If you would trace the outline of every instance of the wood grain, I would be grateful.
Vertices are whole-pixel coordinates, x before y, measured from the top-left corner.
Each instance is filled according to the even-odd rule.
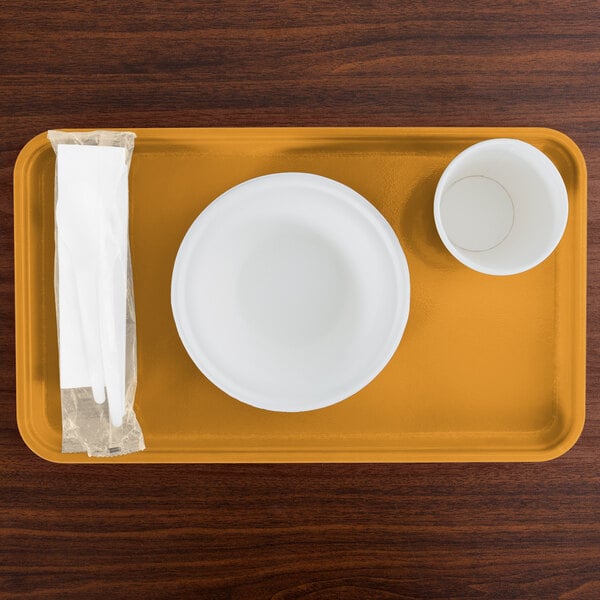
[[[5,0],[0,8],[0,598],[177,598],[311,600],[333,599],[484,598],[600,598],[600,314],[600,3],[596,1],[446,2],[303,2],[290,0],[237,2]],[[584,152],[589,172],[588,417],[580,442],[564,457],[544,464],[67,466],[45,463],[23,446],[15,423],[12,234],[12,171],[19,148],[36,133],[53,127],[260,126],[271,125],[529,125],[554,127],[572,136]]]

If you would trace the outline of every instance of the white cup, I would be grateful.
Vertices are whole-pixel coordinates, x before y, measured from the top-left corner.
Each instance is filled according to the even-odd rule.
[[[452,160],[439,180],[434,199],[434,218],[439,235],[449,252],[462,263],[479,272],[492,275],[510,275],[527,271],[545,260],[557,246],[565,230],[568,214],[568,197],[564,182],[558,170],[549,158],[534,146],[518,140],[501,138],[484,141],[469,147]]]

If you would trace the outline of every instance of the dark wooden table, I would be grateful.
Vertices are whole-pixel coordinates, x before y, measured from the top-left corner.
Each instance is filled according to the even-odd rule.
[[[600,598],[600,319],[597,308],[600,274],[600,3],[591,1],[451,2],[330,2],[272,1],[238,2],[5,0],[0,5],[0,325],[0,598],[71,598],[360,599],[427,598]],[[12,171],[19,148],[38,131],[61,127],[252,126],[263,125],[389,125],[406,126],[529,125],[557,127],[580,145],[589,168],[588,417],[580,442],[562,458],[543,464],[236,465],[62,466],[44,462],[24,447],[16,427],[13,313]]]

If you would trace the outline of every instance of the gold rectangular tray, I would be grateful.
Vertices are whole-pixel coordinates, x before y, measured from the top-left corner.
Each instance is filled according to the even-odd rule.
[[[565,135],[546,128],[268,128],[264,129],[138,129],[130,176],[130,232],[136,304],[139,366],[136,411],[146,437],[147,451],[116,458],[94,460],[82,454],[61,454],[61,422],[53,277],[54,243],[54,154],[43,133],[33,139],[23,148],[15,166],[15,281],[18,426],[25,441],[40,457],[57,462],[103,462],[496,461],[541,461],[559,456],[575,443],[583,426],[585,407],[586,163],[576,145]],[[391,223],[406,253],[411,275],[411,311],[404,338],[386,369],[362,391],[336,406],[307,413],[272,413],[250,407],[230,398],[206,380],[189,359],[177,335],[170,307],[170,278],[177,249],[188,227],[203,208],[228,188],[255,176],[284,171],[312,172],[341,181],[369,199]],[[434,227],[432,204],[437,180],[450,160],[470,144],[493,137],[515,137],[537,146],[553,160],[565,180],[570,202],[568,226],[558,249],[540,266],[517,276],[494,277],[476,273],[457,262],[444,248]]]

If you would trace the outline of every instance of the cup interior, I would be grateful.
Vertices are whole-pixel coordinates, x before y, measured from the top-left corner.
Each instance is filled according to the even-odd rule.
[[[568,213],[568,201],[566,188],[560,174],[550,159],[538,149],[522,141],[510,139],[495,139],[475,144],[456,157],[443,173],[436,191],[434,206],[436,225],[443,241],[451,253],[464,264],[480,272],[497,275],[515,274],[530,269],[544,260],[556,247],[565,229]]]

